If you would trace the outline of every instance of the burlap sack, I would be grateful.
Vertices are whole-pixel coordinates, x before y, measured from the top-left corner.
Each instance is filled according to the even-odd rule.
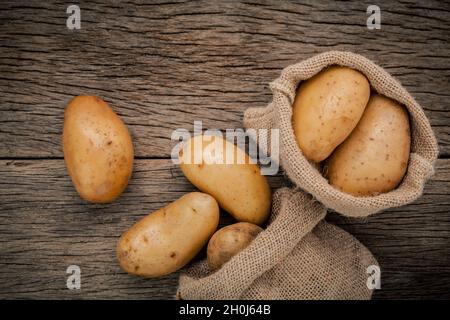
[[[324,221],[326,208],[302,191],[282,188],[275,192],[273,200],[272,213],[268,226],[248,247],[236,255],[220,269],[214,273],[210,271],[205,261],[195,264],[182,273],[179,283],[178,298],[185,299],[352,299],[370,299],[372,292],[367,285],[368,277],[367,268],[372,265],[378,265],[376,260],[362,244],[345,231]]]
[[[327,207],[348,216],[363,217],[388,208],[404,205],[416,199],[421,195],[425,182],[433,173],[433,166],[438,154],[437,142],[422,108],[397,81],[381,68],[362,56],[347,52],[330,51],[284,69],[280,77],[270,84],[274,100],[265,108],[250,108],[244,114],[244,124],[246,128],[263,129],[280,128],[279,148],[281,165],[292,182],[299,188],[292,190],[285,188],[279,189],[274,195],[272,213],[268,227],[245,249],[234,257],[216,272],[211,272],[205,261],[195,264],[180,276],[178,297],[184,299],[370,299],[372,292],[367,285],[367,268],[377,264],[376,260],[362,244],[343,230],[324,221]],[[401,184],[391,192],[369,197],[355,197],[333,188],[322,175],[314,164],[308,162],[297,145],[291,123],[292,105],[298,84],[330,65],[341,65],[356,69],[365,74],[374,90],[405,105],[410,115],[412,138],[411,152],[407,172]],[[300,188],[313,195],[314,199],[299,189]],[[260,131],[262,137],[268,132]]]
[[[391,76],[383,69],[362,56],[349,52],[330,51],[313,57],[300,63],[289,66],[283,70],[280,77],[271,83],[270,87],[273,93],[273,101],[265,108],[249,108],[244,114],[244,124],[246,128],[263,129],[280,128],[280,162],[290,180],[313,196],[327,207],[347,216],[360,217],[366,216],[385,209],[404,205],[418,198],[422,193],[425,182],[433,173],[433,166],[438,154],[438,148],[435,136],[421,107],[407,91]],[[370,197],[356,197],[340,191],[331,186],[314,165],[308,162],[297,145],[291,123],[292,111],[292,105],[299,82],[312,77],[320,71],[330,65],[342,65],[358,70],[366,76],[374,90],[405,105],[409,112],[412,136],[411,152],[407,172],[401,184],[393,191]]]

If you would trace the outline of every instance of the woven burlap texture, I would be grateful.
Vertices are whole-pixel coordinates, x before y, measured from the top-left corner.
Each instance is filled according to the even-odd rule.
[[[273,93],[273,100],[266,108],[248,108],[244,115],[244,124],[246,128],[263,129],[279,128],[280,132],[279,148],[280,152],[280,162],[286,174],[294,184],[311,194],[327,207],[347,216],[358,217],[367,216],[382,210],[407,204],[418,198],[422,193],[425,182],[434,172],[433,167],[438,155],[438,148],[435,136],[425,115],[422,108],[406,90],[390,75],[383,69],[361,55],[349,52],[330,51],[315,56],[300,63],[289,66],[282,71],[281,76],[271,83],[270,87]],[[407,172],[401,184],[393,191],[369,197],[356,197],[340,191],[331,186],[314,164],[310,163],[303,155],[296,142],[291,122],[292,114],[292,106],[298,85],[302,81],[310,78],[330,65],[337,65],[346,66],[360,71],[367,77],[373,89],[379,93],[393,99],[406,106],[410,117],[412,140],[411,151]]]
[[[206,261],[196,263],[181,274],[179,283],[178,298],[185,299],[357,299],[370,299],[372,292],[367,285],[367,268],[372,265],[378,265],[376,260],[366,248],[352,236],[343,230],[324,221],[326,208],[299,189],[280,188],[273,195],[272,213],[268,226],[249,246],[235,256],[215,273],[208,268]]]

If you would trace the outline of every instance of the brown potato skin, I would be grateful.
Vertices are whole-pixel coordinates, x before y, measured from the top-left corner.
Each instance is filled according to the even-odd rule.
[[[105,203],[113,201],[123,192],[127,185],[132,173],[134,153],[131,137],[126,126],[119,117],[102,99],[94,96],[77,96],[71,100],[65,110],[63,134],[63,148],[66,167],[74,185],[81,198],[93,203]]]
[[[219,230],[213,235],[208,244],[207,251],[207,260],[209,267],[213,270],[219,269],[223,264],[229,261],[232,257],[245,248],[252,242],[263,229],[260,227],[254,224],[243,222],[238,223],[227,226]]]
[[[297,143],[306,158],[315,162],[320,162],[327,158],[339,144],[343,142],[356,126],[362,115],[370,96],[370,86],[366,77],[358,71],[346,67],[332,66],[322,71],[313,77],[302,83],[297,92],[293,106],[293,128]]]
[[[120,266],[127,272],[131,274],[150,278],[163,276],[176,271],[188,263],[201,249],[206,244],[217,228],[219,219],[219,208],[217,202],[209,195],[198,192],[192,192],[147,216],[140,220],[122,235],[118,243],[116,253]]]
[[[216,199],[220,206],[239,221],[257,224],[261,224],[269,217],[271,206],[271,190],[266,177],[261,175],[259,167],[255,164],[250,162],[249,156],[242,150],[233,144],[220,137],[212,136],[210,141],[209,137],[200,135],[192,138],[184,144],[180,158],[180,166],[186,178],[200,190],[211,195]],[[204,162],[197,164],[193,163],[195,153],[200,159],[204,159],[204,149],[216,139],[223,142],[233,150],[233,159],[237,159],[237,154],[242,155],[245,159],[245,164],[240,164],[236,162],[229,164],[217,164]],[[200,148],[194,148],[197,144]]]
[[[328,160],[328,175],[330,183],[341,191],[357,196],[371,196],[390,191],[396,188],[401,181],[406,171],[409,158],[411,141],[409,119],[408,114],[404,107],[395,101],[381,95],[373,95],[370,100],[360,121],[355,129],[344,143],[339,146]]]

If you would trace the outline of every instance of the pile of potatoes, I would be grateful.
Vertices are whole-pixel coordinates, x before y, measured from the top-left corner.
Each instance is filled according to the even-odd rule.
[[[122,268],[129,273],[147,277],[159,277],[176,271],[191,261],[208,242],[207,259],[211,269],[216,269],[249,244],[262,229],[258,225],[263,223],[269,216],[271,205],[271,190],[265,177],[261,175],[258,166],[252,163],[247,154],[245,164],[223,164],[210,158],[206,161],[206,157],[214,156],[220,157],[219,153],[206,153],[206,147],[220,139],[224,147],[229,147],[233,152],[233,159],[237,159],[238,154],[246,152],[220,137],[199,135],[192,138],[185,144],[180,153],[180,166],[186,178],[201,191],[187,194],[174,202],[142,219],[122,235],[117,247],[117,257]],[[219,206],[229,213],[240,222],[216,231],[219,221]],[[195,163],[194,159],[197,155],[201,163]]]
[[[365,76],[356,70],[340,66],[332,66],[322,71],[299,86],[293,106],[293,115],[292,119],[294,132],[297,143],[306,158],[315,163],[323,163],[323,173],[331,185],[344,192],[356,196],[372,196],[393,190],[398,186],[406,172],[410,150],[410,125],[407,111],[398,102],[376,93],[371,93],[369,82]]]
[[[122,235],[117,245],[117,258],[122,268],[130,274],[146,277],[159,277],[176,271],[191,261],[208,242],[207,259],[212,270],[219,268],[234,255],[246,247],[263,229],[257,225],[263,224],[269,216],[271,207],[271,190],[265,177],[261,175],[259,168],[244,151],[220,137],[200,135],[194,137],[185,143],[180,153],[180,165],[185,176],[202,192],[192,192],[141,219]],[[131,176],[133,164],[133,148],[130,134],[122,121],[104,101],[99,98],[90,96],[78,96],[71,101],[65,111],[63,134],[63,146],[66,165],[76,189],[81,197],[89,202],[98,203],[110,202],[117,198],[125,188]],[[227,153],[230,149],[234,160],[245,157],[245,164],[235,163],[223,164],[217,159],[204,159],[212,155],[206,151],[208,145],[217,142],[222,143]],[[216,231],[219,223],[219,206],[229,213],[239,222]],[[221,157],[220,152],[215,152],[212,156]],[[202,159],[198,163],[193,159]]]

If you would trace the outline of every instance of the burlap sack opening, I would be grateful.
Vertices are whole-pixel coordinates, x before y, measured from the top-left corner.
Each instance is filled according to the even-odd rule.
[[[327,207],[347,216],[360,217],[366,216],[385,209],[404,205],[418,198],[422,193],[425,182],[434,172],[433,167],[438,155],[438,148],[436,139],[422,108],[406,90],[391,76],[383,69],[364,57],[350,52],[329,51],[288,67],[283,70],[280,77],[271,83],[270,87],[273,93],[273,100],[266,108],[249,108],[244,115],[244,124],[246,128],[263,129],[280,128],[280,162],[290,180],[299,187],[311,194]],[[349,67],[360,71],[368,78],[373,89],[380,93],[397,101],[406,106],[410,116],[412,139],[411,152],[407,172],[401,184],[393,191],[369,197],[356,197],[340,191],[331,186],[318,170],[303,155],[296,142],[291,122],[292,112],[292,106],[298,85],[302,81],[310,78],[330,65],[340,65]]]
[[[302,191],[282,188],[275,192],[273,199],[272,213],[268,226],[249,246],[234,257],[216,272],[211,272],[205,261],[192,265],[180,277],[177,297],[183,299],[370,299],[372,292],[367,285],[368,277],[367,268],[378,264],[370,252],[355,238],[343,230],[324,221],[327,209]]]

